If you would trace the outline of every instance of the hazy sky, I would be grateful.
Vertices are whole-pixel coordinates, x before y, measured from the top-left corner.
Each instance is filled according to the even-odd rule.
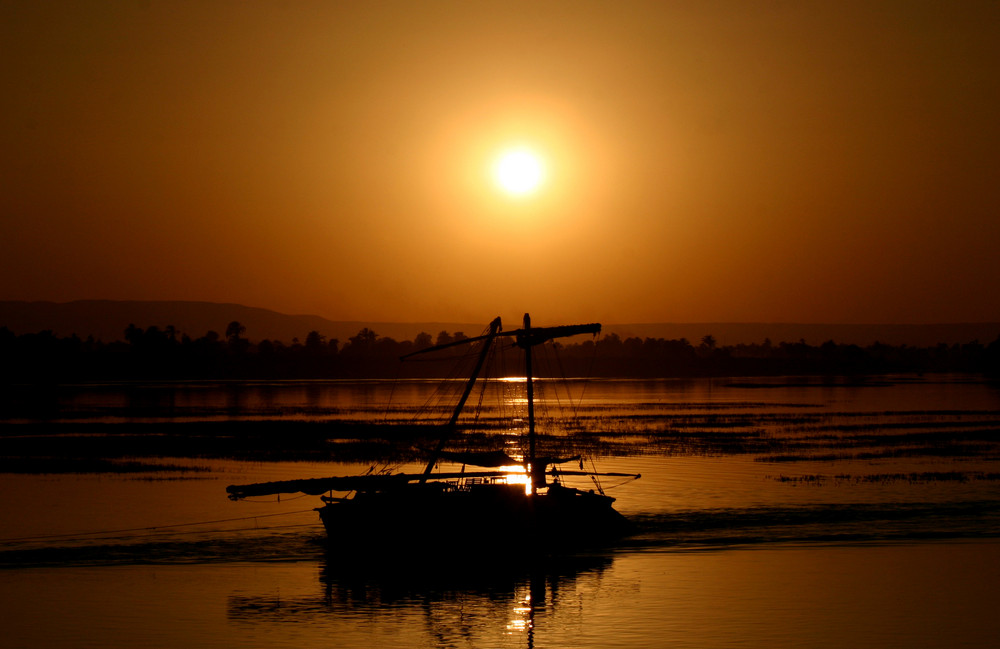
[[[986,2],[339,2],[13,2],[0,3],[0,115],[0,300],[165,299],[224,301],[339,319],[479,321],[531,311],[536,321],[916,323],[1000,320],[1000,2]],[[497,189],[489,173],[498,153],[513,145],[529,146],[541,157],[547,175],[535,194],[513,198]]]

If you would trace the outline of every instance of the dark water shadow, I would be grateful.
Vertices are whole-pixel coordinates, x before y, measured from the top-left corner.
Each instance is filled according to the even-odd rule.
[[[578,584],[598,584],[614,563],[614,553],[586,553],[532,558],[520,552],[511,557],[492,554],[476,556],[462,552],[460,561],[441,556],[417,558],[408,553],[384,557],[379,561],[357,561],[355,557],[328,552],[319,563],[317,592],[289,597],[276,591],[256,595],[234,594],[227,599],[227,618],[238,624],[338,624],[359,615],[366,621],[395,620],[402,609],[419,616],[419,631],[439,647],[478,642],[485,636],[504,635],[533,648],[536,633],[556,611],[572,614],[577,608]]]

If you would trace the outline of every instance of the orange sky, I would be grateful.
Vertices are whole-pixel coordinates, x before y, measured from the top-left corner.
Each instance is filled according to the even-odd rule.
[[[0,8],[0,114],[0,300],[173,299],[232,302],[335,319],[481,321],[531,311],[542,324],[559,321],[904,323],[1000,321],[1000,37],[1000,3],[906,2],[647,2],[483,3],[197,2],[4,3]],[[533,146],[548,162],[548,180],[537,194],[516,201],[497,192],[487,173],[496,154],[511,143]]]

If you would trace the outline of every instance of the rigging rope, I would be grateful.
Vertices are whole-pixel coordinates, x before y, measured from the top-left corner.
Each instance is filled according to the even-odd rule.
[[[487,389],[490,383],[489,369],[493,367],[496,357],[497,349],[497,345],[492,345],[488,353],[488,357],[484,366],[485,369],[480,383],[479,396],[473,419],[473,427],[477,426],[482,412],[482,408]]]
[[[396,372],[392,382],[391,381],[390,393],[385,408],[383,418],[383,424],[389,424],[389,416],[396,388],[399,382],[399,378],[402,368],[402,363],[396,363]]]
[[[580,399],[581,403],[586,392],[587,388],[593,379],[593,370],[596,363],[598,347],[598,343],[600,342],[600,333],[594,335],[593,351],[590,357],[590,363],[587,371],[583,379],[583,388]]]

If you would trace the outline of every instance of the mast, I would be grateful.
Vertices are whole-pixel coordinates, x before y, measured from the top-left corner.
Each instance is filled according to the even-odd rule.
[[[531,348],[553,339],[586,333],[599,334],[602,326],[598,323],[535,328],[531,327],[530,315],[526,313],[524,317],[523,328],[514,332],[506,332],[500,335],[515,335],[515,344],[525,350],[525,365],[528,408],[528,452],[525,464],[529,482],[530,493],[535,495],[537,487],[535,477],[540,476],[544,487],[545,466],[536,467],[536,432],[535,427],[533,373]]]
[[[599,323],[532,328],[529,314],[525,313],[522,329],[501,333],[501,321],[499,317],[490,324],[488,333],[474,338],[439,345],[408,354],[402,358],[450,347],[484,341],[471,376],[464,387],[463,393],[425,470],[418,474],[385,474],[304,479],[228,486],[226,490],[233,501],[253,496],[293,493],[319,495],[328,491],[360,491],[373,492],[400,489],[413,482],[426,483],[436,461],[442,456],[443,448],[455,429],[462,410],[484,365],[492,344],[500,337],[513,337],[515,346],[524,349],[527,384],[529,446],[525,464],[531,495],[536,495],[536,477],[544,487],[546,467],[550,464],[563,463],[575,458],[541,458],[541,466],[537,466],[533,376],[531,348],[553,339],[588,333],[597,335],[602,330]],[[502,467],[514,461],[503,452],[487,453],[465,453],[460,461],[486,467]],[[463,465],[462,472],[442,473],[434,477],[446,480],[471,477],[490,478],[506,476],[508,472],[499,470],[466,472]],[[581,465],[581,471],[561,471],[565,475],[630,477],[639,478],[640,474],[583,472]],[[325,499],[327,503],[344,499],[331,497]],[[458,454],[453,454],[449,459],[455,460]]]
[[[420,483],[425,483],[438,459],[440,453],[453,433],[461,413],[482,368],[491,346],[501,327],[501,320],[499,316],[490,323],[489,333],[482,337],[484,341],[472,373],[466,384],[462,394],[440,440],[431,455],[422,475]]]
[[[402,356],[401,360],[415,355],[428,353],[455,346],[484,341],[472,373],[438,444],[431,455],[422,475],[421,484],[428,479],[444,447],[456,428],[457,422],[488,355],[490,347],[498,337],[514,337],[516,346],[525,350],[529,430],[529,448],[525,464],[532,467],[532,471],[528,471],[531,490],[534,494],[536,486],[533,472],[538,471],[544,483],[544,467],[535,468],[535,430],[533,377],[531,348],[553,339],[587,333],[597,335],[601,330],[601,325],[597,323],[548,327],[531,328],[530,315],[526,313],[524,317],[524,325],[522,329],[505,332],[501,332],[501,320],[498,316],[490,325],[489,332],[484,335],[434,346]]]

